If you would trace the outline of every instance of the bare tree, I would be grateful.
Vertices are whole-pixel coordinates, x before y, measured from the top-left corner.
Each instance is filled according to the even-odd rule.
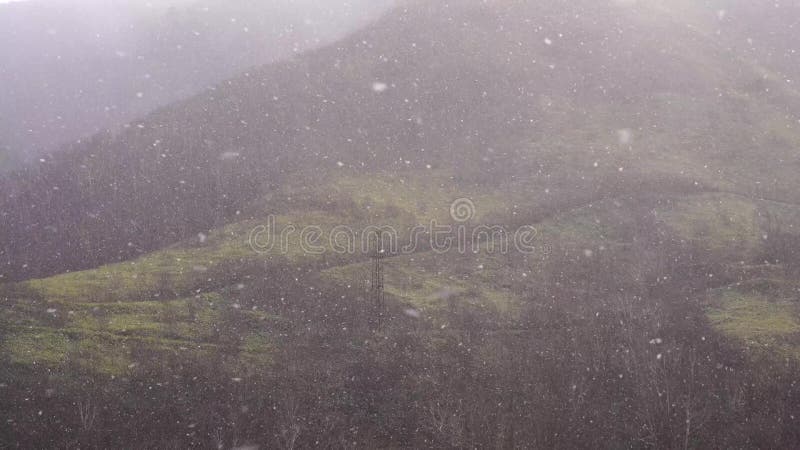
[[[298,413],[299,409],[299,402],[293,392],[284,391],[284,395],[282,401],[282,407],[284,415],[284,422],[281,427],[280,434],[281,440],[284,448],[288,450],[292,450],[296,447],[298,439],[302,430],[300,423],[300,418]]]
[[[98,414],[98,410],[97,406],[92,398],[88,397],[83,400],[77,402],[78,413],[81,424],[81,429],[84,431],[91,431],[94,427]]]

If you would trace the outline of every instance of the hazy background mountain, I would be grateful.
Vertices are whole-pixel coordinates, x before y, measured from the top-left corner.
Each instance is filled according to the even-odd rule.
[[[34,0],[0,5],[0,84],[4,87],[0,100],[0,145],[3,153],[28,159],[104,129],[118,126],[157,107],[198,92],[202,89],[251,67],[290,56],[334,40],[373,19],[389,5],[391,1],[333,0],[320,2],[307,0],[249,1],[179,0],[142,2],[122,0]]]
[[[795,113],[800,98],[791,83],[732,43],[747,42],[744,24],[722,34],[719,9],[690,3],[634,2],[557,2],[550,4],[508,1],[433,2],[412,2],[355,35],[283,62],[248,71],[188,100],[171,105],[112,134],[99,135],[54,158],[45,158],[5,181],[18,187],[7,191],[5,213],[11,217],[3,244],[15,272],[42,274],[136,255],[218,225],[298,171],[324,173],[337,166],[377,170],[443,168],[479,180],[525,180],[555,192],[555,182],[579,196],[627,181],[661,179],[698,188],[734,190],[744,195],[787,201],[800,199],[796,178],[798,125]],[[92,223],[91,243],[78,237],[87,234],[78,223]],[[31,232],[38,237],[34,243],[21,237]],[[601,184],[588,174],[609,178]],[[566,171],[562,177],[552,175],[555,169]],[[616,189],[641,191],[633,185]]]

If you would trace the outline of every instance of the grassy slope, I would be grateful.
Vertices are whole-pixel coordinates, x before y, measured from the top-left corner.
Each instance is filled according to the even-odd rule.
[[[708,317],[713,326],[720,331],[741,341],[747,348],[760,353],[766,352],[785,357],[800,358],[800,304],[797,300],[799,291],[796,283],[788,283],[784,280],[771,280],[754,285],[739,285],[722,288],[709,293],[709,302]]]
[[[236,302],[236,290],[253,276],[287,267],[319,268],[364,259],[358,255],[339,255],[332,258],[330,244],[320,241],[327,249],[327,255],[306,254],[302,251],[298,232],[290,237],[287,254],[276,248],[265,254],[259,254],[250,247],[249,236],[255,226],[268,223],[265,219],[236,223],[214,231],[200,240],[174,246],[129,262],[109,265],[95,269],[3,286],[3,295],[9,314],[5,317],[11,330],[2,345],[2,352],[14,363],[60,367],[68,361],[108,374],[119,375],[136,366],[132,348],[138,346],[162,355],[179,354],[202,359],[214,351],[238,349],[234,373],[240,373],[246,360],[267,362],[272,343],[269,338],[280,318],[258,310],[243,310]],[[449,206],[458,193],[449,182],[452,177],[440,173],[424,177],[361,176],[350,174],[330,178],[330,182],[311,190],[291,185],[275,199],[254,206],[265,211],[276,211],[276,229],[293,224],[298,230],[307,225],[320,226],[326,233],[341,223],[358,230],[370,224],[395,226],[402,235],[412,226],[432,220],[445,221],[449,218]],[[502,215],[503,204],[487,195],[474,192],[472,198],[489,206],[481,214],[494,217]],[[222,323],[237,324],[239,340],[219,343]]]
[[[280,326],[281,319],[266,311],[240,309],[236,301],[236,286],[271,268],[304,266],[345,287],[365,283],[369,268],[362,255],[319,256],[302,253],[297,236],[290,241],[290,253],[257,254],[248,246],[249,231],[264,220],[235,223],[213,232],[204,239],[155,252],[134,261],[4,287],[8,321],[13,327],[1,347],[11,362],[58,367],[68,362],[117,376],[136,366],[135,357],[138,348],[170,357],[177,355],[200,358],[224,348],[234,355],[233,374],[247,373],[252,364],[268,364],[271,345],[270,333]],[[435,326],[448,326],[453,305],[467,305],[489,314],[499,325],[512,323],[529,294],[525,288],[558,275],[547,251],[574,251],[576,264],[593,254],[611,258],[632,277],[636,269],[624,266],[630,253],[627,228],[637,220],[624,199],[617,199],[613,186],[589,199],[534,176],[530,181],[511,180],[503,184],[483,185],[459,181],[442,171],[365,176],[343,171],[328,173],[318,187],[289,186],[281,193],[254,206],[264,211],[277,211],[279,225],[319,225],[326,231],[341,223],[357,228],[372,224],[392,224],[403,233],[411,226],[433,220],[448,222],[450,202],[459,197],[472,197],[478,211],[475,223],[512,223],[550,206],[549,199],[556,194],[575,206],[563,207],[535,223],[542,246],[540,252],[518,261],[509,256],[482,251],[467,254],[424,252],[387,259],[387,298],[400,309],[417,311]],[[733,266],[746,262],[756,263],[763,236],[758,211],[767,210],[793,221],[800,209],[787,204],[750,199],[739,194],[713,193],[667,194],[654,210],[658,219],[674,237]],[[708,318],[723,332],[750,342],[784,342],[797,332],[797,308],[785,300],[776,301],[750,294],[735,298],[733,288],[724,295],[711,297]],[[647,165],[632,163],[627,171],[634,183],[668,167],[646,159]],[[619,169],[592,166],[583,177],[597,184]],[[220,342],[219,327],[226,320],[240,324],[236,339]],[[556,167],[574,169],[577,163],[564,154]]]

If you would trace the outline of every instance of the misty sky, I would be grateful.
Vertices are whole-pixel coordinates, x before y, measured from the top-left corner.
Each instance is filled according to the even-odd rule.
[[[278,0],[267,2],[229,2],[225,0],[0,0],[1,7],[19,1],[18,6],[0,8],[0,60],[16,61],[14,69],[0,67],[0,84],[5,87],[0,103],[0,153],[12,152],[22,158],[57,148],[76,139],[145,115],[156,107],[194,94],[243,70],[321,45],[355,28],[390,4],[390,0]],[[169,7],[198,4],[164,15]],[[217,14],[205,14],[211,7]]]

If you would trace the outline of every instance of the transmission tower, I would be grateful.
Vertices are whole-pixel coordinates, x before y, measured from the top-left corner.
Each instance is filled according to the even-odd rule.
[[[371,276],[371,281],[370,292],[373,304],[380,315],[382,314],[384,303],[384,281],[383,260],[386,256],[381,244],[379,235],[375,240],[375,244],[372,255]]]

